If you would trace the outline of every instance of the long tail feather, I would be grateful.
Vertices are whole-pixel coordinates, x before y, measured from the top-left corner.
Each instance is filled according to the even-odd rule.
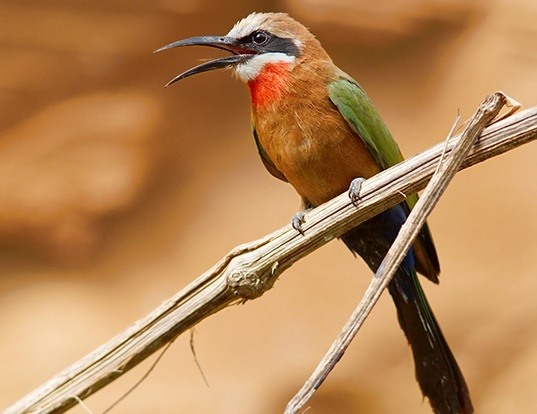
[[[406,297],[405,293],[400,291],[398,280],[392,281],[389,286],[389,290],[396,306],[399,322],[411,347],[414,359],[416,378],[423,393],[429,400],[434,412],[440,414],[468,414],[473,412],[469,391],[462,373],[450,349],[428,304],[415,273],[411,275],[397,274],[395,278],[410,277],[413,285],[413,297]]]
[[[412,248],[401,265],[393,280],[389,283],[389,291],[397,309],[398,319],[411,348],[414,357],[416,378],[423,393],[429,400],[434,412],[438,414],[471,414],[473,410],[467,385],[460,369],[440,329],[427,301],[416,274],[414,254]],[[376,271],[387,251],[394,240],[407,215],[401,206],[395,206],[346,233],[342,239],[351,250],[361,256],[372,270]]]

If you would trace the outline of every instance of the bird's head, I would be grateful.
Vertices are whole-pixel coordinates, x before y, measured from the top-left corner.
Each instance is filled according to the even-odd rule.
[[[231,55],[206,62],[192,68],[178,75],[166,84],[166,87],[180,80],[195,74],[221,68],[231,68],[236,76],[244,82],[249,83],[256,81],[265,71],[273,74],[271,81],[278,80],[273,78],[275,73],[282,75],[290,72],[299,64],[306,61],[308,57],[328,60],[330,59],[315,37],[301,24],[284,13],[253,13],[235,24],[226,36],[205,36],[193,37],[177,41],[160,48],[156,52],[183,46],[207,46],[222,49],[232,53]]]

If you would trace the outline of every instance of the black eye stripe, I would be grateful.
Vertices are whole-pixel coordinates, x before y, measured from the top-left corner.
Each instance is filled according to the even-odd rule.
[[[259,54],[266,53],[284,53],[288,55],[297,57],[300,55],[300,51],[298,47],[292,39],[280,37],[268,32],[260,30],[256,30],[247,36],[245,36],[238,41],[246,47],[247,47],[257,51]]]

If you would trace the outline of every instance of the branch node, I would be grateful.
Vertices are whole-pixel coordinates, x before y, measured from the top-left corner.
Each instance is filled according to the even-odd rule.
[[[245,300],[251,300],[260,297],[268,288],[265,283],[267,279],[262,277],[256,272],[248,271],[247,269],[239,268],[231,272],[227,277],[227,284],[231,289],[235,295]]]

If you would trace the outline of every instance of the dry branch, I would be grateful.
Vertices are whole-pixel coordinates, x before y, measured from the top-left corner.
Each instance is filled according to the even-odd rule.
[[[271,288],[280,274],[298,260],[360,223],[403,200],[404,195],[421,190],[431,177],[445,148],[448,155],[460,137],[452,137],[447,144],[443,142],[364,182],[361,192],[361,202],[357,208],[352,204],[345,193],[306,214],[303,226],[305,236],[300,235],[289,225],[254,242],[237,247],[212,268],[145,317],[136,322],[117,336],[45,383],[5,410],[6,414],[35,412],[44,413],[61,413],[76,405],[78,399],[84,399],[128,371],[161,347],[208,316],[234,303],[258,297]],[[463,163],[463,169],[534,140],[537,136],[537,107],[533,107],[492,125],[486,129]]]

